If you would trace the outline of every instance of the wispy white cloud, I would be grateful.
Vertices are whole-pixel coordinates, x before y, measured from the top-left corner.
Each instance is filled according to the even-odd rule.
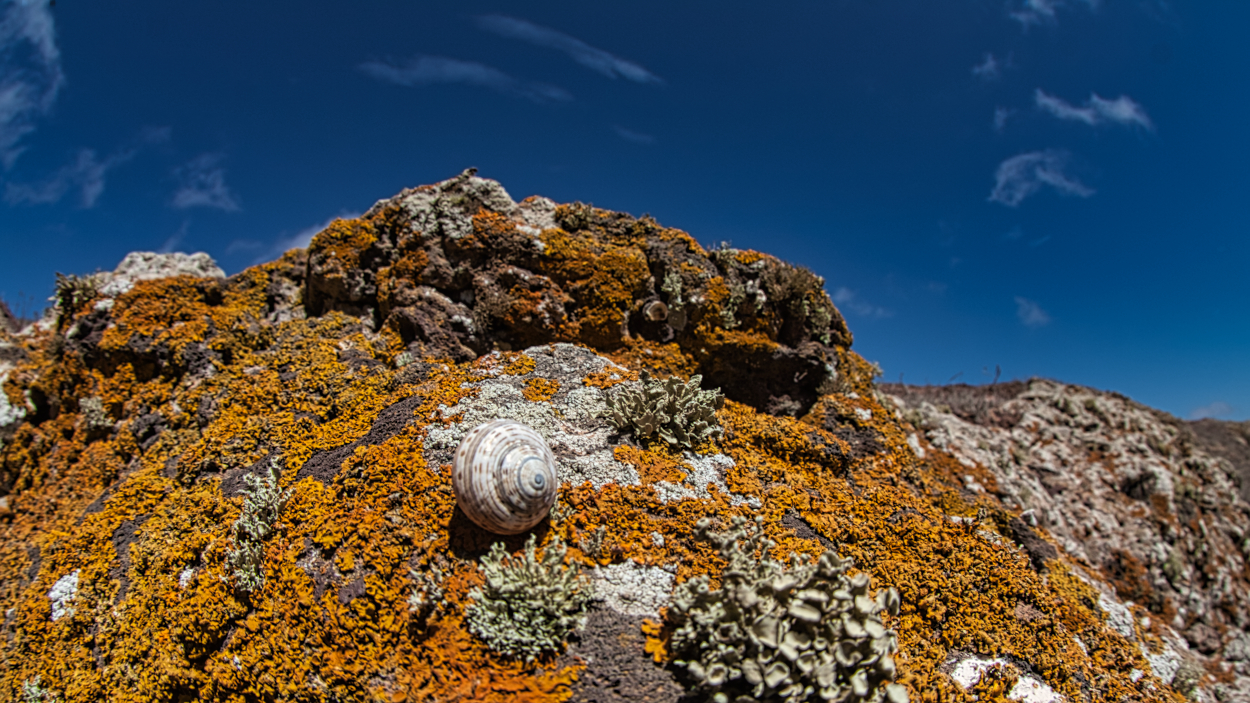
[[[225,171],[221,164],[224,159],[223,155],[215,153],[206,153],[197,157],[175,170],[175,175],[179,178],[180,185],[173,197],[172,204],[174,208],[183,209],[193,207],[211,207],[231,212],[240,210],[238,198],[227,186],[225,180]]]
[[[108,157],[102,161],[98,159],[94,150],[82,149],[74,161],[61,168],[45,181],[36,184],[6,183],[5,200],[10,204],[50,204],[58,202],[71,191],[75,190],[79,192],[80,205],[85,208],[93,208],[105,187],[105,177],[108,171],[131,158],[134,152],[124,152]]]
[[[984,56],[982,62],[972,67],[971,72],[973,75],[988,82],[996,81],[1002,76],[1002,66],[996,57],[991,53],[987,52]]]
[[[860,298],[856,292],[844,287],[838,287],[832,297],[833,302],[842,310],[848,310],[861,316],[875,318],[887,318],[893,315],[893,311],[872,304]]]
[[[382,62],[367,62],[360,65],[359,69],[376,79],[408,87],[440,83],[473,85],[488,88],[507,95],[524,98],[540,103],[572,101],[573,96],[562,88],[545,84],[521,81],[493,67],[478,63],[436,56],[418,56],[401,65],[394,65]]]
[[[613,129],[616,134],[622,138],[628,141],[640,144],[652,144],[656,141],[653,136],[627,129],[618,125],[614,125]]]
[[[1148,130],[1154,130],[1153,123],[1142,107],[1124,94],[1113,100],[1107,100],[1094,93],[1083,107],[1077,107],[1057,97],[1050,95],[1038,88],[1035,92],[1035,101],[1038,108],[1060,119],[1081,122],[1092,126],[1109,122],[1128,126],[1137,125]]]
[[[80,205],[85,208],[93,208],[105,189],[105,180],[109,171],[131,160],[141,148],[169,140],[171,131],[168,127],[144,127],[129,144],[100,160],[93,149],[82,149],[72,162],[58,169],[53,175],[41,182],[34,184],[10,182],[5,185],[5,201],[11,204],[49,204],[58,202],[72,191],[78,190]]]
[[[1231,416],[1235,409],[1227,403],[1221,401],[1217,401],[1194,409],[1189,413],[1189,419],[1196,420],[1207,418],[1223,418]]]
[[[65,81],[56,40],[54,23],[47,0],[16,0],[3,3],[0,16],[0,159],[6,170],[11,168],[22,151],[19,143],[24,136],[34,130],[34,121],[49,111]]]
[[[1051,323],[1051,316],[1045,311],[1034,301],[1018,296],[1014,298],[1017,305],[1017,316],[1021,323],[1028,327],[1041,327]]]
[[[158,253],[170,253],[178,250],[188,233],[190,221],[184,220],[177,231],[176,231],[166,239],[158,249]]]
[[[995,173],[996,184],[988,200],[1014,208],[1025,199],[1039,191],[1043,186],[1049,186],[1061,194],[1088,197],[1096,192],[1065,172],[1069,158],[1066,152],[1055,150],[1047,150],[1020,154],[1002,162]]]
[[[578,63],[612,79],[620,77],[639,83],[663,83],[661,79],[637,64],[618,57],[606,51],[591,46],[580,40],[553,29],[537,25],[521,19],[498,15],[490,15],[477,18],[479,28],[502,36],[519,39],[540,46],[555,49],[564,53]]]
[[[1009,17],[1020,23],[1025,30],[1034,25],[1055,23],[1057,19],[1057,12],[1059,8],[1064,7],[1070,4],[1064,0],[1009,0],[1007,4]],[[1080,0],[1079,4],[1084,5],[1092,10],[1097,9],[1100,4],[1100,0]]]
[[[290,249],[301,248],[307,248],[316,234],[324,230],[337,219],[354,219],[360,217],[363,213],[344,210],[327,218],[323,222],[308,227],[293,234],[281,236],[272,242],[267,244],[253,240],[236,240],[230,243],[227,248],[227,255],[247,251],[259,251],[250,264],[255,265],[274,260]]]
[[[1013,109],[1002,107],[996,107],[994,113],[993,124],[995,131],[1002,132],[1005,128],[1007,121],[1015,111]]]

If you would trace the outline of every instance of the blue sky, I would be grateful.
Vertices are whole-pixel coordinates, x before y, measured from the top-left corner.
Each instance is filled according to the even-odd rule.
[[[534,194],[654,217],[710,245],[726,241],[808,266],[822,276],[856,336],[854,349],[882,365],[887,381],[979,383],[1038,375],[1119,392],[1182,417],[1250,418],[1250,129],[1249,4],[1177,4],[1155,0],[813,0],[774,2],[488,2],[145,0],[118,3],[0,0],[0,296],[27,314],[44,305],[56,273],[112,269],[129,250],[208,251],[230,274],[303,243],[330,218],[358,213],[405,187],[440,181],[474,165],[518,199]]]

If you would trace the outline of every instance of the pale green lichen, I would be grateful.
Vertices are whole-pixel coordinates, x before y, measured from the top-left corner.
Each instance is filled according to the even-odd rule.
[[[54,302],[59,315],[58,326],[63,325],[82,305],[98,296],[101,284],[101,279],[99,275],[78,276],[73,274],[66,275],[58,272],[56,276]]]
[[[431,565],[423,572],[411,568],[409,572],[414,581],[414,586],[408,600],[409,612],[419,616],[423,615],[428,617],[442,610],[445,604],[444,594],[442,584],[445,574],[437,566]]]
[[[715,411],[721,407],[724,399],[719,390],[704,391],[700,389],[701,375],[694,375],[687,383],[676,377],[656,381],[643,371],[641,387],[622,384],[621,389],[609,397],[607,403],[607,418],[617,431],[630,430],[638,440],[660,439],[672,446],[689,449],[723,432],[716,419]]]
[[[249,473],[244,480],[247,485],[242,513],[232,526],[234,546],[227,554],[227,565],[239,590],[245,593],[250,593],[260,588],[264,581],[264,575],[261,566],[265,553],[265,543],[273,533],[277,518],[290,496],[289,490],[283,491],[278,488],[280,473],[277,460],[273,459],[267,476],[261,477]]]
[[[719,590],[711,591],[707,575],[691,579],[674,590],[671,613],[678,625],[671,637],[675,663],[685,668],[700,687],[718,701],[780,700],[789,703],[816,701],[907,703],[907,689],[891,682],[895,673],[896,635],[882,624],[881,611],[897,612],[900,597],[892,587],[870,598],[868,574],[845,575],[852,562],[829,550],[816,563],[806,564],[794,554],[788,567],[766,555],[774,543],[763,536],[760,517],[753,523],[735,516],[732,529],[724,533],[711,532],[711,520],[700,520],[695,535],[714,543],[727,563]]]
[[[541,558],[536,556],[536,536],[531,534],[526,544],[524,556],[511,557],[502,543],[495,543],[480,563],[486,584],[469,592],[474,601],[465,611],[467,628],[494,651],[530,662],[543,653],[557,650],[570,632],[584,624],[585,613],[592,595],[592,585],[576,568],[563,565],[567,549],[559,538],[546,548]]]
[[[685,306],[681,296],[682,290],[682,281],[681,277],[678,273],[669,271],[666,275],[661,286],[661,291],[667,294],[670,311],[679,311]]]
[[[55,703],[60,700],[50,691],[41,685],[41,676],[37,676],[22,683],[22,694],[24,703]]]
[[[598,559],[603,555],[607,527],[601,525],[594,530],[585,538],[580,541],[578,545],[582,552],[593,559]]]
[[[105,409],[101,398],[94,396],[84,398],[79,401],[79,408],[85,429],[89,432],[104,432],[112,429],[113,423]]]

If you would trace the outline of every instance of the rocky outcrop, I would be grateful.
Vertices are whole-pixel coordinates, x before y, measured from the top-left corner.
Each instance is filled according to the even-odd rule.
[[[516,349],[550,341],[577,342],[613,353],[648,345],[675,345],[710,386],[724,387],[731,398],[775,414],[800,415],[814,403],[820,389],[836,380],[836,349],[850,347],[851,334],[814,273],[764,255],[727,248],[707,252],[687,234],[653,222],[580,204],[559,205],[537,196],[516,204],[498,183],[474,176],[472,169],[446,182],[405,191],[377,204],[358,220],[334,222],[309,248],[305,308],[311,316],[339,310],[397,332],[413,353],[465,361],[495,349]],[[754,376],[751,385],[731,382],[743,372]]]
[[[919,453],[936,448],[954,454],[964,465],[988,472],[993,482],[978,481],[972,473],[964,475],[970,490],[992,494],[1031,528],[1045,529],[1067,556],[1104,579],[1110,588],[1103,597],[1125,601],[1119,626],[1125,636],[1139,640],[1148,657],[1158,659],[1158,668],[1179,671],[1183,665],[1244,678],[1250,671],[1243,652],[1250,621],[1250,505],[1246,500],[1250,455],[1244,424],[1205,420],[1189,424],[1118,395],[1041,379],[988,386],[882,386],[918,431],[908,438]],[[1230,695],[1250,696],[1250,680],[1239,678],[1212,689]],[[1150,642],[1163,643],[1163,649],[1153,652]]]
[[[335,221],[303,249],[227,278],[206,258],[136,255],[114,273],[62,279],[63,294],[45,321],[0,334],[0,700],[127,701],[505,701],[690,701],[709,689],[749,692],[726,668],[677,666],[671,594],[727,579],[725,552],[698,538],[750,523],[771,557],[804,569],[831,549],[854,563],[845,574],[856,593],[794,592],[778,561],[745,599],[788,598],[785,615],[718,632],[717,663],[755,647],[755,671],[786,696],[881,700],[1166,701],[1244,697],[1247,672],[1244,463],[1240,426],[1185,425],[1120,397],[1044,381],[940,390],[878,385],[817,276],[756,251],[701,248],[689,235],[642,218],[533,197],[516,204],[498,184],[468,173],[382,201],[360,218]],[[480,560],[494,544],[516,555],[530,536],[544,549],[568,544],[563,566],[580,571],[596,597],[563,648],[528,662],[496,653],[466,626],[466,610],[482,597]],[[499,416],[524,421],[550,443],[561,483],[555,509],[527,535],[493,536],[458,511],[449,476],[452,453],[468,429]],[[644,384],[644,375],[701,380],[728,397],[713,410],[720,433],[699,434],[695,447],[648,440],[607,417],[608,400]],[[810,621],[817,602],[834,641],[784,623]],[[706,612],[733,605],[710,595]]]

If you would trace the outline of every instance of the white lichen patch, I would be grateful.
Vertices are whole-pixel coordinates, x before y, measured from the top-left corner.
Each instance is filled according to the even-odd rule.
[[[681,484],[665,481],[657,482],[653,485],[660,500],[665,503],[687,499],[706,500],[712,499],[708,486],[713,484],[718,491],[728,495],[732,505],[746,504],[757,509],[763,505],[757,496],[745,496],[733,493],[729,489],[724,478],[726,470],[733,467],[735,463],[731,457],[721,454],[704,456],[688,451],[683,453],[683,463],[688,470],[685,481]]]
[[[108,298],[113,298],[130,290],[136,282],[185,275],[197,277],[224,278],[225,273],[208,254],[201,252],[189,255],[181,252],[166,253],[146,252],[130,252],[112,273],[97,274],[101,280],[100,294]]]
[[[56,621],[63,617],[73,615],[75,611],[71,606],[77,595],[80,569],[60,578],[53,586],[47,596],[51,603],[51,621]]]
[[[624,615],[658,617],[659,610],[668,605],[676,575],[665,568],[644,566],[631,560],[623,563],[597,568],[591,573],[594,584],[595,597],[608,607]]]
[[[588,481],[597,489],[607,484],[638,485],[641,479],[636,469],[615,459],[609,438],[614,433],[602,416],[607,405],[603,390],[582,383],[587,375],[618,366],[589,350],[569,344],[553,344],[527,349],[524,353],[535,361],[535,371],[520,375],[505,375],[501,354],[485,355],[474,368],[489,377],[463,385],[477,390],[477,394],[450,406],[439,406],[438,411],[443,418],[457,418],[446,426],[433,425],[428,430],[425,442],[425,456],[430,467],[448,464],[460,442],[472,428],[498,418],[506,418],[529,425],[546,440],[557,460],[557,475],[561,483],[579,484]],[[561,389],[550,400],[534,402],[525,398],[524,391],[527,382],[536,378],[555,380]]]
[[[7,395],[0,390],[0,427],[3,427],[16,424],[26,417],[26,408],[20,405],[13,405],[9,403]],[[8,378],[9,371],[11,367],[7,364],[0,363],[0,389],[2,389],[4,384]]]
[[[985,673],[995,667],[1012,667],[1011,663],[1004,659],[996,657],[987,659],[969,655],[955,660],[950,660],[943,666],[944,670],[949,668],[949,674],[962,688],[967,689],[978,683]],[[1032,674],[1021,672],[1016,683],[1007,694],[1007,698],[1025,703],[1063,703],[1067,700],[1047,684]]]

